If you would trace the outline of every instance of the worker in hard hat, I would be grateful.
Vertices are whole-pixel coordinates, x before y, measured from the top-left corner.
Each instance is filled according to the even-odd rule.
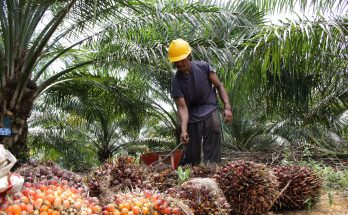
[[[184,153],[179,165],[198,165],[201,161],[201,145],[203,148],[203,160],[207,163],[217,163],[221,162],[221,129],[217,101],[216,90],[224,105],[224,121],[229,123],[232,119],[232,111],[227,93],[222,84],[217,76],[216,72],[207,62],[201,61],[192,61],[191,48],[188,42],[182,39],[175,39],[170,43],[168,53],[169,61],[173,63],[177,71],[172,80],[171,91],[171,96],[174,100],[177,108],[181,131],[179,139],[184,145]]]

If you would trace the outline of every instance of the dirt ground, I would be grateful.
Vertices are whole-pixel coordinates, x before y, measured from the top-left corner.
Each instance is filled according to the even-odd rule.
[[[272,212],[268,214],[271,215],[348,215],[348,190],[344,191],[341,191],[331,192],[331,206],[330,203],[330,199],[328,193],[323,193],[321,196],[320,200],[312,209],[308,210],[302,210],[278,212]]]

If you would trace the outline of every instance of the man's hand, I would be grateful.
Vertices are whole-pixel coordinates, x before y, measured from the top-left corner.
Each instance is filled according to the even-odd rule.
[[[182,131],[180,135],[180,139],[181,143],[186,144],[190,143],[189,142],[189,136],[187,132],[183,131]]]
[[[231,109],[225,109],[224,112],[224,117],[225,123],[228,123],[232,121],[233,117]]]

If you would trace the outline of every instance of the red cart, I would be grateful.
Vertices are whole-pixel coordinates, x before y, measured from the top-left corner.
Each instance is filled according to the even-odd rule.
[[[158,164],[162,163],[172,167],[172,168],[176,170],[178,168],[179,164],[183,151],[182,149],[178,149],[178,147],[177,147],[172,151],[156,152],[152,152],[141,155],[141,157],[140,157],[142,162],[149,166]]]

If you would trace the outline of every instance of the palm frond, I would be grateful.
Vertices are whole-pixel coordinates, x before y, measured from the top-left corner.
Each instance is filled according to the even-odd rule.
[[[249,86],[252,89],[262,86],[263,92],[268,94],[270,99],[268,106],[273,109],[280,106],[281,101],[290,101],[299,107],[308,108],[311,96],[315,92],[319,91],[318,83],[326,83],[322,86],[334,85],[343,79],[338,77],[334,74],[345,72],[347,68],[347,56],[345,52],[347,44],[345,37],[342,37],[342,33],[347,34],[345,23],[340,20],[332,21],[318,20],[314,22],[306,21],[292,22],[282,26],[266,26],[252,39],[248,40],[238,60],[240,63],[237,79],[249,78],[254,79],[242,84]]]
[[[343,15],[348,9],[348,5],[347,1],[343,0],[311,0],[307,1],[301,0],[254,0],[253,2],[261,8],[267,11],[276,12],[281,12],[292,11],[298,6],[300,7],[302,11],[311,11],[315,13],[316,12],[330,11],[330,9],[334,8],[340,11]]]

